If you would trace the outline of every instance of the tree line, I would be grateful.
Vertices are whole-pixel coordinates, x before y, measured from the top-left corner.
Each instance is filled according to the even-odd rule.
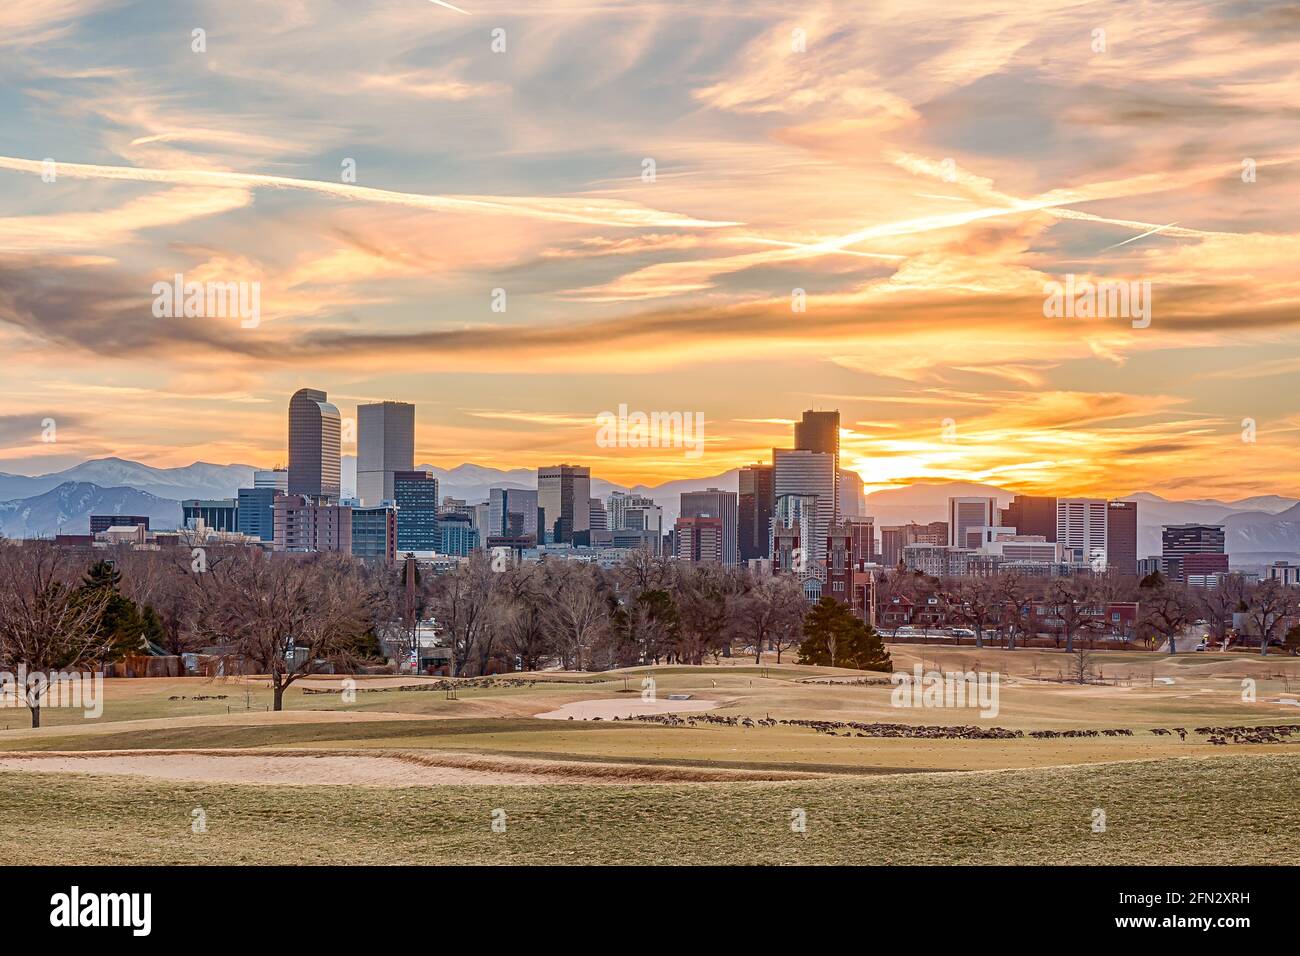
[[[392,646],[415,648],[417,628],[433,622],[459,676],[552,668],[593,671],[640,664],[699,664],[748,653],[758,662],[764,652],[836,666],[888,669],[888,655],[875,632],[829,598],[811,610],[798,580],[787,576],[755,575],[742,568],[687,564],[636,552],[615,568],[558,561],[510,565],[498,571],[484,552],[443,574],[417,570],[408,592],[405,564],[392,568],[335,553],[272,555],[258,549],[212,548],[196,563],[187,549],[150,551],[122,548],[94,558],[44,542],[0,542],[0,668],[47,672],[95,668],[134,655],[178,655],[212,648],[238,657],[271,680],[275,710],[289,685],[327,664],[338,672],[383,662]],[[37,726],[40,700],[28,699]]]
[[[92,556],[45,542],[0,542],[0,668],[43,672],[93,668],[135,654],[182,654],[216,646],[270,677],[277,710],[288,686],[327,663],[341,672],[383,662],[398,647],[416,648],[418,633],[432,622],[459,676],[552,668],[593,671],[647,664],[689,664],[773,653],[777,660],[888,671],[892,667],[879,633],[829,596],[810,606],[799,579],[713,564],[694,565],[635,551],[613,568],[563,560],[498,566],[482,551],[443,574],[420,569],[408,583],[405,567],[362,562],[344,554],[267,554],[259,549],[211,548],[196,562],[188,549],[138,550],[123,548]],[[1203,619],[1212,637],[1224,638],[1235,613],[1251,634],[1300,650],[1300,628],[1282,629],[1297,613],[1297,589],[1231,577],[1219,588],[1190,590],[1154,575],[1141,581],[1116,575],[1039,579],[1008,573],[987,577],[941,580],[899,567],[879,576],[876,601],[883,612],[898,595],[931,612],[935,626],[961,625],[973,631],[978,645],[994,639],[1010,650],[1040,629],[1034,606],[1046,607],[1051,631],[1068,652],[1097,629],[1099,609],[1114,601],[1138,601],[1137,640],[1154,646]],[[38,722],[40,701],[28,701]]]
[[[1226,576],[1215,588],[1190,588],[1154,573],[1140,579],[1115,573],[1048,578],[1029,577],[1014,571],[987,576],[942,579],[898,567],[878,578],[877,603],[883,614],[899,596],[928,613],[931,627],[965,627],[974,633],[977,647],[991,639],[1012,650],[1022,641],[1045,631],[1069,652],[1080,639],[1091,642],[1106,625],[1104,618],[1108,604],[1133,603],[1138,605],[1131,640],[1150,648],[1170,644],[1170,638],[1183,634],[1189,626],[1203,622],[1209,639],[1219,644],[1231,638],[1258,645],[1262,654],[1277,643],[1293,654],[1300,652],[1300,590],[1273,579],[1252,582],[1239,575]],[[881,626],[886,637],[891,637],[898,627]],[[1244,623],[1234,628],[1234,619]]]

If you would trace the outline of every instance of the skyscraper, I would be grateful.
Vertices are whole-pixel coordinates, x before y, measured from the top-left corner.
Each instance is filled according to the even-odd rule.
[[[966,547],[966,533],[968,529],[982,527],[997,526],[999,513],[996,499],[989,497],[950,497],[949,502],[948,529],[949,531],[948,546]]]
[[[683,516],[678,518],[675,527],[676,559],[692,563],[713,562],[722,562],[723,552],[725,548],[725,532],[723,518],[715,516]]]
[[[484,541],[488,535],[488,530],[490,523],[491,507],[490,502],[480,502],[471,506],[470,510],[473,529],[478,532],[480,542]]]
[[[534,540],[538,541],[538,493],[535,489],[489,488],[490,511],[488,529],[489,536],[505,536],[511,534],[509,515],[514,514],[519,515],[521,520],[521,534],[533,536]]]
[[[1225,538],[1224,525],[1216,525],[1187,523],[1166,525],[1162,526],[1162,555],[1168,557],[1184,556],[1189,554],[1206,553],[1225,553]]]
[[[1062,547],[1064,560],[1078,564],[1090,564],[1099,569],[1104,569],[1107,557],[1107,521],[1108,503],[1105,499],[1085,498],[1057,498],[1057,543]]]
[[[645,510],[656,507],[653,499],[642,495],[614,490],[605,500],[604,504],[609,531],[628,530],[644,530],[648,527],[643,520]]]
[[[438,551],[440,543],[438,529],[438,480],[428,471],[399,471],[394,474],[394,497],[398,508],[397,519],[397,551],[401,553]]]
[[[351,554],[367,559],[376,559],[391,565],[396,559],[397,508],[390,504],[385,506],[353,508],[351,514]]]
[[[561,465],[544,467],[538,470],[538,505],[542,514],[543,528],[538,530],[545,536],[539,543],[572,543],[575,537],[586,538],[590,528],[589,506],[590,492],[590,469],[584,466]]]
[[[272,470],[254,470],[254,488],[271,488],[277,490],[281,493],[288,493],[288,474],[286,470],[277,468]]]
[[[832,455],[834,460],[834,478],[835,514],[826,518],[833,523],[840,516],[840,491],[841,485],[840,462],[840,411],[826,411],[804,410],[801,421],[794,423],[794,450],[803,450],[815,453]],[[819,532],[818,539],[824,539],[829,530],[829,525]],[[824,541],[817,546],[824,551]]]
[[[801,421],[795,423],[795,449],[832,454],[838,459],[840,448],[839,434],[840,416],[838,411],[823,411],[805,410]]]
[[[341,419],[337,407],[327,401],[326,392],[304,387],[293,394],[289,404],[288,469],[288,493],[313,498],[327,498],[337,500],[340,494],[340,463]]]
[[[1137,516],[1138,502],[1113,500],[1108,502],[1107,513],[1107,567],[1125,575],[1137,575],[1137,552],[1138,530]]]
[[[860,475],[856,472],[849,469],[839,469],[839,514],[841,518],[862,516],[863,512],[864,498],[864,484]]]
[[[386,401],[377,403],[359,405],[357,409],[357,496],[366,507],[374,507],[394,498],[394,476],[397,471],[410,471],[414,469],[415,406],[408,403]]]
[[[1229,561],[1226,551],[1224,526],[1192,523],[1163,526],[1161,563],[1165,566],[1168,578],[1173,581],[1181,581],[1198,587],[1213,583],[1217,575],[1224,574],[1229,570]]]
[[[805,450],[773,449],[774,491],[778,507],[783,496],[816,497],[815,516],[811,527],[804,528],[803,543],[808,552],[808,567],[819,574],[825,568],[826,544],[830,529],[837,519],[838,502],[837,497],[838,471],[835,454]]]
[[[444,554],[464,557],[479,548],[481,540],[478,529],[474,528],[472,517],[461,513],[444,511],[439,514],[438,524],[439,542],[438,550]]]
[[[783,494],[776,497],[771,527],[769,548],[773,572],[792,573],[804,580],[824,574],[824,559],[825,541],[823,541],[823,566],[819,569],[814,559],[816,552],[812,542],[813,529],[818,526],[819,502],[823,500],[816,495]]]
[[[646,499],[647,503],[626,507],[623,512],[624,519],[622,528],[611,529],[612,532],[622,531],[639,533],[646,536],[643,540],[654,540],[650,550],[657,555],[662,551],[663,520],[663,508]]]
[[[680,497],[680,515],[684,518],[696,518],[711,517],[720,519],[722,523],[722,540],[719,560],[724,564],[733,565],[738,562],[737,531],[737,493],[711,488],[705,491],[683,492]]]
[[[283,493],[274,486],[256,486],[252,488],[238,488],[237,528],[239,532],[266,541],[274,541],[274,501]]]
[[[594,497],[589,499],[589,520],[590,530],[595,531],[609,531],[608,515],[605,510],[604,503],[600,498]]]
[[[743,563],[752,559],[770,557],[770,530],[775,500],[773,465],[756,463],[739,470],[738,514],[737,521],[739,558]]]
[[[1016,528],[1017,534],[1022,536],[1042,535],[1047,542],[1055,542],[1057,533],[1056,498],[1045,496],[1015,495],[1007,508],[1001,510],[1001,525]]]

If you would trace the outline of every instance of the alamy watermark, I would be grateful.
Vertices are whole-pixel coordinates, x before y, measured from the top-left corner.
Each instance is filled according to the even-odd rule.
[[[239,318],[241,328],[256,328],[260,323],[260,282],[209,282],[185,281],[184,274],[176,273],[172,282],[161,281],[154,283],[151,290],[154,296],[152,311],[155,318]]]
[[[147,892],[95,893],[82,891],[74,884],[67,893],[55,893],[50,899],[51,911],[49,921],[51,926],[57,928],[100,927],[118,927],[129,928],[135,937],[149,936],[151,929],[151,914],[152,894]]]
[[[16,673],[11,671],[0,671],[0,707],[24,707],[34,705],[44,708],[59,708],[82,709],[85,719],[98,719],[103,714],[103,691],[104,679],[102,673],[28,671],[25,665],[20,665]]]
[[[1076,279],[1075,274],[1066,274],[1065,283],[1050,281],[1043,285],[1044,301],[1043,312],[1044,318],[1129,318],[1133,328],[1147,328],[1151,324],[1152,310],[1151,281],[1128,281],[1101,280],[1094,283],[1086,279]]]
[[[999,714],[1000,673],[996,672],[957,671],[953,672],[927,671],[918,663],[911,674],[896,672],[890,676],[895,687],[891,694],[891,705],[898,708],[980,708],[980,717],[993,718]]]
[[[627,404],[619,404],[617,413],[604,411],[596,417],[597,426],[596,443],[598,447],[665,448],[685,448],[685,457],[694,459],[703,456],[705,436],[704,412],[657,411],[653,412],[629,411]]]

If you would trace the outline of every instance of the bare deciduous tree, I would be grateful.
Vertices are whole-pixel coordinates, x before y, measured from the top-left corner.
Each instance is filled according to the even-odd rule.
[[[85,592],[77,587],[78,578],[85,570],[84,564],[51,544],[38,541],[15,543],[0,540],[0,643],[0,666],[14,675],[24,670],[28,678],[18,689],[30,711],[32,728],[39,728],[43,691],[55,672],[79,670],[100,663],[109,650],[110,639],[101,633],[99,623],[109,595],[103,590]],[[44,680],[31,680],[37,675],[44,675]]]
[[[1207,622],[1210,635],[1218,645],[1224,642],[1231,627],[1232,616],[1244,601],[1246,596],[1244,580],[1240,575],[1228,575],[1222,577],[1216,587],[1200,589],[1196,599],[1197,611]]]
[[[1269,579],[1261,582],[1250,590],[1246,597],[1247,615],[1251,630],[1260,637],[1261,645],[1260,654],[1266,655],[1271,641],[1285,617],[1293,611],[1295,602],[1290,590],[1275,579]]]
[[[1089,581],[1083,578],[1064,577],[1054,579],[1048,589],[1047,602],[1060,626],[1066,641],[1065,651],[1073,654],[1075,636],[1086,629],[1098,627],[1100,623],[1088,612],[1097,599]]]
[[[504,606],[498,623],[504,647],[508,653],[520,658],[524,670],[538,671],[553,649],[549,631],[544,620],[545,603],[543,574],[541,566],[520,564],[502,573],[501,592]]]
[[[554,632],[566,669],[582,670],[588,665],[588,650],[604,632],[608,624],[608,606],[602,595],[599,569],[592,565],[566,562],[556,564],[549,570],[546,591],[546,617]]]
[[[494,639],[494,617],[498,610],[495,591],[499,574],[493,571],[488,556],[477,551],[467,562],[435,579],[430,606],[451,645],[456,676],[464,676],[468,670],[472,656],[485,667]]]
[[[1170,654],[1176,653],[1176,639],[1192,620],[1192,602],[1184,588],[1164,582],[1143,589],[1140,606],[1139,627],[1167,640]]]
[[[300,678],[315,672],[323,661],[347,664],[356,641],[372,628],[379,599],[358,564],[345,555],[329,553],[309,556],[267,555],[252,550],[233,559],[222,575],[221,586],[205,593],[210,603],[205,608],[207,619],[234,643],[239,653],[271,678],[275,711],[282,710],[284,690]]]
[[[958,587],[955,601],[950,605],[955,616],[974,631],[977,648],[983,648],[984,632],[997,620],[1000,603],[998,583],[995,578],[981,576],[963,578]]]
[[[997,593],[1001,608],[1001,624],[1005,627],[1007,635],[1007,650],[1015,650],[1017,635],[1027,631],[1028,612],[1033,603],[1034,599],[1030,584],[1020,572],[1008,572],[999,577]]]
[[[766,575],[758,578],[751,589],[738,597],[735,603],[734,620],[735,633],[744,640],[752,643],[756,663],[761,663],[761,654],[765,647],[776,650],[779,664],[782,647],[796,643],[808,605],[802,589],[797,579],[784,575]]]

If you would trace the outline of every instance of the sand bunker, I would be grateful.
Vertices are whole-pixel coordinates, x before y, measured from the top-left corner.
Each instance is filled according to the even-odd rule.
[[[684,700],[669,700],[665,698],[647,701],[634,697],[624,699],[598,699],[569,703],[558,709],[534,715],[540,718],[566,720],[571,717],[576,720],[587,720],[596,719],[609,720],[655,714],[684,713],[711,710],[721,706],[721,701],[696,699]]]
[[[17,752],[0,755],[0,771],[141,776],[172,781],[266,785],[332,785],[392,787],[463,785],[641,784],[805,779],[816,774],[540,760],[467,754],[402,751],[210,750],[133,750],[88,752]]]
[[[35,754],[18,758],[0,757],[0,769],[57,773],[82,773],[141,776],[175,781],[277,785],[352,785],[389,787],[462,784],[539,784],[557,781],[544,775],[454,766],[428,766],[389,756],[285,755],[274,753],[253,754],[175,753],[145,751],[47,755]]]

